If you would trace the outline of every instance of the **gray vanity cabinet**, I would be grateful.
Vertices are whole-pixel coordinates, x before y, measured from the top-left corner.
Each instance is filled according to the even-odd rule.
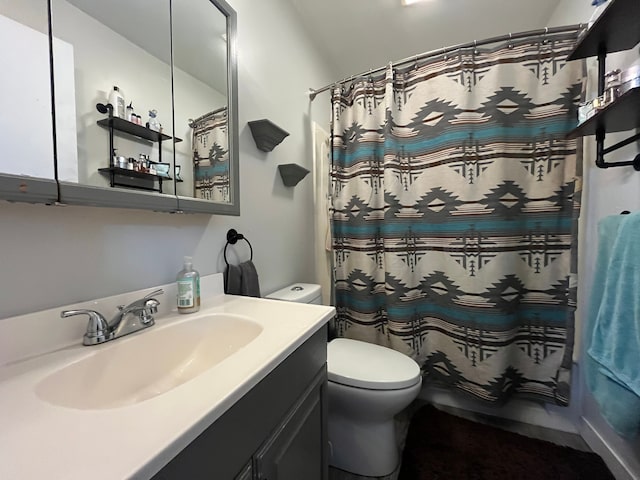
[[[298,479],[313,480],[324,480],[325,459],[323,446],[326,441],[323,434],[324,426],[323,397],[326,386],[323,377],[322,381],[314,382],[306,393],[289,413],[286,418],[277,428],[275,432],[264,444],[254,458],[255,474],[254,478],[258,480],[294,480]]]
[[[251,461],[243,468],[242,472],[233,480],[253,480],[253,468],[252,461]]]
[[[326,369],[327,334],[324,328],[317,332],[295,351],[175,457],[154,476],[152,480],[174,480],[187,478],[191,480],[328,480],[326,414],[327,416],[326,389],[327,378]]]

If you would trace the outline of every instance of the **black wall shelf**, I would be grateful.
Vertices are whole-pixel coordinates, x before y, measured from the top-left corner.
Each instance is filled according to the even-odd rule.
[[[631,49],[640,42],[640,0],[610,0],[609,4],[600,16],[581,38],[572,53],[568,57],[568,61],[597,55],[598,63],[598,84],[597,95],[602,96],[605,88],[606,58],[607,53]],[[620,132],[640,128],[640,86],[625,92],[604,108],[600,110],[566,135],[569,139],[596,134],[596,167],[603,168],[626,166],[633,166],[635,170],[640,171],[640,153],[633,159],[628,161],[606,162],[605,155],[631,144],[640,139],[640,134],[635,134],[605,149],[604,143],[607,132]]]
[[[569,55],[568,60],[572,60],[596,56],[602,52],[612,53],[633,48],[640,40],[640,28],[638,28],[638,18],[640,18],[640,0],[610,0],[610,3],[599,18],[595,22],[578,43],[573,52]]]
[[[101,173],[106,174],[111,177],[116,175],[120,177],[125,177],[135,179],[149,180],[154,182],[158,180],[158,187],[150,187],[119,182],[113,178],[111,180],[112,186],[121,186],[159,192],[159,193],[163,193],[163,180],[174,180],[169,176],[159,175],[153,174],[115,167],[99,168],[98,171]]]
[[[104,119],[98,121],[97,124],[106,128],[112,128],[115,130],[154,142],[159,142],[169,140],[173,137],[157,132],[145,127],[128,121],[118,117],[112,117]],[[181,142],[183,140],[178,137],[174,138],[175,143]]]
[[[114,131],[122,132],[138,138],[158,143],[158,163],[162,163],[162,142],[173,139],[174,143],[182,142],[182,138],[172,137],[118,117],[114,117],[111,105],[96,104],[96,108],[101,113],[108,113],[108,118],[97,121],[98,125],[107,129],[109,133],[109,164],[111,164],[115,155],[114,142]],[[100,173],[108,175],[111,188],[117,186],[123,187],[133,188],[163,193],[163,180],[173,180],[173,178],[167,175],[159,175],[122,168],[114,166],[104,168],[97,169]],[[124,179],[135,180],[142,180],[149,181],[144,184],[134,184],[123,182]],[[157,180],[158,186],[154,186]],[[178,182],[183,181],[178,178]]]
[[[595,135],[598,129],[603,129],[608,133],[625,131],[640,126],[640,87],[636,87],[626,92],[613,102],[590,118],[568,133],[567,137],[571,139],[584,136]]]

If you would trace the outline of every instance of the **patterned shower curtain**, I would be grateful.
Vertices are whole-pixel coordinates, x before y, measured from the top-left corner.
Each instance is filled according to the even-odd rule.
[[[335,335],[386,345],[412,356],[421,366],[425,383],[453,387],[488,402],[503,403],[513,395],[564,405],[569,403],[576,283],[576,243],[581,177],[581,154],[575,141],[564,137],[576,124],[576,108],[582,96],[583,63],[564,61],[576,42],[576,34],[558,34],[515,41],[486,48],[464,49],[395,71],[390,65],[385,74],[360,79],[347,86],[335,87],[332,94],[332,221],[337,315],[333,324]]]
[[[194,197],[224,203],[230,202],[229,151],[227,129],[227,108],[225,107],[203,116],[191,123],[193,137],[192,141],[194,169]]]

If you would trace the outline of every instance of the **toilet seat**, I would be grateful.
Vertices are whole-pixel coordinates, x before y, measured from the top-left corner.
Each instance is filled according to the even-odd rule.
[[[329,381],[353,387],[374,390],[396,390],[410,387],[417,384],[420,380],[420,369],[417,363],[409,357],[395,350],[369,343],[350,339],[339,338],[331,341],[328,345],[327,359],[328,377]]]

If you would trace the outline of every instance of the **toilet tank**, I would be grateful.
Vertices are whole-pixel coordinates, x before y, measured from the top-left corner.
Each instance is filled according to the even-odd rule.
[[[321,304],[321,286],[317,284],[296,283],[286,287],[268,295],[264,298],[288,301],[299,303]]]

